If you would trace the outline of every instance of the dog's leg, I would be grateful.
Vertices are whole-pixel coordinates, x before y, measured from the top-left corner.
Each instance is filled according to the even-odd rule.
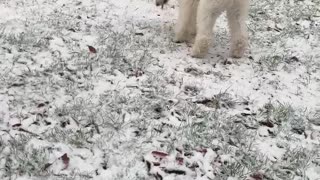
[[[249,0],[235,0],[233,5],[229,8],[227,10],[227,16],[230,30],[231,38],[231,56],[235,58],[240,58],[243,56],[248,45],[248,40],[247,29],[245,21],[247,17],[248,13],[249,5]]]
[[[225,4],[224,0],[200,0],[198,8],[197,17],[197,33],[196,37],[195,42],[192,49],[192,57],[201,58],[203,58],[208,52],[209,46],[212,39],[213,29],[213,27],[217,19],[225,9]]]
[[[197,30],[196,29],[197,27],[196,26],[197,22],[196,24],[197,18],[197,13],[199,2],[199,0],[191,0],[193,1],[191,14],[189,26],[188,25],[189,42],[194,42],[194,39],[196,35]]]
[[[180,0],[179,3],[179,12],[178,19],[175,32],[175,37],[174,41],[177,42],[183,42],[190,41],[195,34],[196,32],[195,28],[196,14],[196,10],[198,5],[198,1],[200,0]]]

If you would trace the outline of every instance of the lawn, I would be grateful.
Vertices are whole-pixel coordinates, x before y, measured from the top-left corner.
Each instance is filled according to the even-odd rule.
[[[244,58],[234,59],[229,57],[229,35],[225,14],[218,20],[210,52],[204,60],[190,57],[190,44],[178,44],[173,42],[178,3],[173,0],[162,9],[155,6],[154,0],[0,0],[0,179],[7,180],[214,180],[320,180],[320,0],[252,0],[247,24],[250,36],[250,46]]]

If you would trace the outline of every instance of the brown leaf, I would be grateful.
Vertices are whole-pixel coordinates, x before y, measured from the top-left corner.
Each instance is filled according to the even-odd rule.
[[[70,159],[67,155],[67,153],[65,153],[65,154],[61,156],[62,161],[65,166],[62,170],[63,170],[67,169],[69,165]]]
[[[260,172],[256,172],[258,173],[255,173],[249,176],[252,178],[254,179],[252,180],[263,180],[264,179],[264,175]]]
[[[198,149],[195,151],[202,153],[204,157],[206,155],[207,151],[207,149]]]
[[[143,33],[138,32],[134,34],[138,36],[143,36],[145,34]]]
[[[183,157],[176,157],[176,160],[179,165],[183,165],[184,160]]]
[[[15,127],[19,127],[23,124],[19,123],[14,124],[12,125],[13,129]]]
[[[92,53],[97,53],[97,50],[92,46],[88,45],[89,51]]]
[[[37,107],[40,108],[45,106],[45,103],[40,103],[40,105],[39,103]]]
[[[156,180],[163,180],[163,178],[157,171],[157,173],[152,176],[154,176]]]
[[[165,169],[164,171],[169,174],[186,175],[186,171],[178,169]]]
[[[152,155],[156,157],[163,158],[167,156],[168,156],[168,154],[164,152],[156,151],[152,151]]]
[[[177,151],[181,154],[183,154],[183,149],[181,148],[176,148],[176,152]]]
[[[261,125],[266,126],[270,128],[273,128],[274,126],[274,124],[270,121],[263,121],[259,122],[260,124]]]
[[[44,167],[43,166],[43,170],[47,170],[52,164],[50,163],[46,163]]]
[[[76,30],[72,28],[69,28],[71,29],[67,29],[72,32],[76,32]]]
[[[141,70],[136,70],[135,75],[135,77],[139,77],[143,75],[145,73]]]

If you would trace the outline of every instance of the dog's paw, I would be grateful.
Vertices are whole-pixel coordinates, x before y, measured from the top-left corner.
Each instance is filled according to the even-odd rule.
[[[204,38],[199,38],[195,40],[195,44],[194,44],[192,49],[191,56],[195,58],[204,58],[208,52],[209,49],[209,45],[210,39]]]
[[[242,58],[244,56],[245,50],[243,49],[233,49],[231,52],[231,57],[234,58]]]
[[[243,40],[239,40],[237,41],[232,43],[231,50],[231,57],[236,58],[242,58],[244,56],[246,49],[247,45],[247,41]]]
[[[176,34],[173,41],[176,43],[180,43],[187,42],[188,41],[188,37],[187,37],[186,33],[176,33]]]
[[[204,58],[206,56],[207,52],[206,50],[200,49],[197,47],[193,47],[191,53],[191,57],[196,58]]]

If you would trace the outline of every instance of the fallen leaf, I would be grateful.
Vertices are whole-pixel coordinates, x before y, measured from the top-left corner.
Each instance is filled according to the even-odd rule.
[[[88,45],[89,51],[92,53],[97,53],[97,50],[92,46]]]
[[[204,157],[206,155],[207,151],[207,149],[199,149],[195,151],[202,153]]]
[[[62,161],[65,166],[62,170],[63,170],[67,169],[69,165],[70,159],[67,154],[66,152],[65,154],[61,156]]]
[[[261,125],[266,126],[270,128],[273,128],[274,126],[274,124],[272,122],[268,121],[263,121],[258,123]]]
[[[76,32],[76,30],[72,28],[69,28],[71,29],[67,29],[72,32]]]
[[[169,174],[186,175],[186,171],[178,169],[165,169],[164,171]]]
[[[137,32],[136,34],[135,32],[135,35],[142,36],[145,34]]]
[[[23,124],[19,123],[14,124],[12,126],[13,128],[18,127],[19,127]]]
[[[45,103],[40,103],[40,105],[39,103],[37,107],[40,108],[45,106]]]
[[[176,148],[176,152],[177,151],[181,154],[183,154],[183,149],[181,148]]]
[[[164,152],[156,151],[152,151],[152,155],[156,157],[163,158],[167,156],[168,156],[168,154]]]
[[[53,163],[49,163],[45,164],[45,166],[43,168],[43,170],[47,170],[52,164]]]
[[[254,179],[252,180],[263,180],[264,179],[264,175],[262,173],[259,172],[255,173],[249,176],[252,178]]]
[[[176,161],[177,161],[179,165],[183,165],[184,160],[183,157],[176,157]]]

